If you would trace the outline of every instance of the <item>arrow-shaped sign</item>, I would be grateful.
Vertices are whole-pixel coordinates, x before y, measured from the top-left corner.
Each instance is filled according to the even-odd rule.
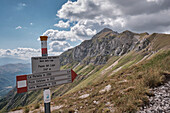
[[[67,70],[63,70],[50,72],[40,73],[25,75],[21,75],[16,77],[17,83],[16,81],[17,85],[17,92],[20,93],[41,89],[51,87],[59,85],[74,82],[72,81],[76,78],[77,74],[71,69]]]

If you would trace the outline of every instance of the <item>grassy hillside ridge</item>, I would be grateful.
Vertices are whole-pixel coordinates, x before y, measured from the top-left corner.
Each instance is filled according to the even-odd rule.
[[[156,51],[162,48],[166,48],[165,47],[169,48],[170,46],[170,42],[169,44],[170,40],[170,34],[161,34],[155,33],[153,34],[148,38],[151,42],[153,52],[154,51]]]
[[[90,76],[79,84],[79,85],[70,90],[68,93],[74,91],[79,90],[84,87],[89,86],[93,83],[97,81],[101,80],[113,73],[114,71],[115,70],[121,67],[123,68],[121,69],[126,68],[139,61],[144,57],[142,54],[140,54],[133,52],[129,52],[131,53],[126,54],[123,56],[121,58],[117,56],[114,56],[108,60],[108,62],[104,66],[94,73],[90,74],[92,75]],[[107,70],[104,69],[106,69],[118,60],[118,58],[120,58],[118,62],[117,63],[116,65],[111,68]]]
[[[80,112],[107,112],[105,111],[111,112],[115,111],[117,113],[131,112],[136,112],[141,107],[149,102],[148,100],[148,96],[154,95],[149,91],[150,88],[158,86],[164,83],[165,78],[163,74],[163,72],[170,72],[170,50],[163,50],[165,51],[161,51],[156,54],[151,58],[150,59],[136,65],[129,67],[109,76],[81,89],[73,91],[72,93],[68,93],[65,95],[61,97],[57,97],[53,102],[57,105],[64,105],[64,107],[59,110],[55,111],[55,112],[59,111],[66,112],[73,110],[73,111],[77,110]],[[109,85],[111,85],[111,89],[102,93],[100,93],[102,89]],[[89,94],[89,96],[83,99],[79,97],[85,94]],[[81,85],[80,83],[78,86]]]

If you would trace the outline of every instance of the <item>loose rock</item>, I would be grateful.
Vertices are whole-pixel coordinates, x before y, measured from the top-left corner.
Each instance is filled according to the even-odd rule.
[[[141,109],[141,111],[136,112],[139,113],[170,113],[170,81],[161,86],[153,89],[152,90],[155,95],[155,96],[150,97],[149,100],[150,102],[148,106],[143,106],[145,107]]]

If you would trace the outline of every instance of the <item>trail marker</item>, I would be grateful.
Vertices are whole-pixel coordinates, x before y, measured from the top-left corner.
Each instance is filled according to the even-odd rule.
[[[34,74],[24,75],[17,76],[17,89],[18,93],[22,93],[24,92],[36,90],[45,88],[52,87],[59,85],[73,82],[73,81],[77,75],[73,70],[69,69],[67,70],[56,71],[50,72],[38,73]]]
[[[45,56],[43,57],[33,57],[31,58],[32,64],[32,73],[39,73],[43,72],[52,71],[60,70],[60,65],[59,56],[47,56],[49,57]]]
[[[50,90],[48,90],[50,89],[46,90],[43,92],[44,98],[44,103],[49,103],[51,101]]]
[[[20,93],[27,92],[27,75],[19,75],[21,76],[16,76],[16,82],[17,80],[16,84],[17,88],[17,93]]]
[[[44,103],[45,113],[51,113],[50,108],[50,104],[51,98],[50,91],[49,87],[53,87],[59,85],[73,82],[77,75],[72,69],[64,70],[60,70],[60,64],[59,57],[57,56],[48,56],[47,45],[47,36],[40,36],[41,41],[41,45],[42,57],[33,57],[31,58],[32,64],[32,74],[16,76],[16,81],[17,93],[21,93],[29,91],[32,91],[40,89],[44,89],[43,93],[44,97]]]

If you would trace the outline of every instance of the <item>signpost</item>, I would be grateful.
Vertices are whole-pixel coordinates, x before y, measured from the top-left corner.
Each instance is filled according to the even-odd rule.
[[[60,64],[59,57],[57,56],[51,56],[47,57],[33,57],[31,58],[32,64],[32,73],[38,73],[42,72],[53,71],[60,70]]]
[[[73,82],[73,81],[77,75],[76,74],[72,69],[67,69],[69,70],[63,70],[51,72],[38,73],[34,74],[24,75],[17,76],[17,89],[18,93],[22,93],[24,92],[36,90],[45,88],[52,87],[59,85]]]
[[[59,57],[57,56],[48,56],[47,47],[47,36],[40,36],[41,40],[42,56],[43,57],[33,57],[31,58],[32,62],[32,74],[26,75],[20,75],[16,77],[16,81],[17,93],[21,93],[29,91],[39,90],[40,89],[44,89],[43,96],[44,94],[44,103],[45,113],[51,113],[50,108],[50,104],[51,98],[50,91],[49,87],[53,87],[59,85],[73,82],[77,75],[72,69],[64,70],[60,70],[60,64]]]

